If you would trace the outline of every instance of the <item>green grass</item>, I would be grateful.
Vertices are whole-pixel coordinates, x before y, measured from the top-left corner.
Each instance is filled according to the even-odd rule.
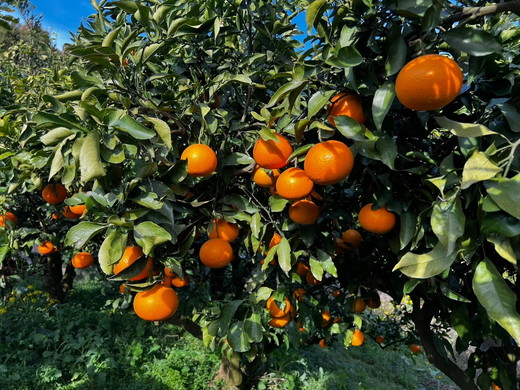
[[[208,389],[219,367],[220,358],[203,347],[201,342],[179,328],[166,324],[159,326],[140,320],[129,311],[123,311],[106,306],[107,299],[119,296],[111,289],[104,290],[103,282],[95,281],[77,285],[64,305],[51,305],[47,295],[35,289],[19,288],[6,305],[0,307],[0,388],[12,390],[87,390],[91,389],[130,390],[144,389],[159,390],[167,389],[188,390]],[[338,341],[325,350],[315,345],[304,347],[298,350],[280,348],[273,353],[257,373],[260,378],[248,387],[260,390],[274,389],[301,390],[366,390],[437,389],[436,377],[439,373],[428,365],[423,356],[414,357],[405,347],[394,350],[383,350],[369,339],[363,347],[353,347],[347,351]]]

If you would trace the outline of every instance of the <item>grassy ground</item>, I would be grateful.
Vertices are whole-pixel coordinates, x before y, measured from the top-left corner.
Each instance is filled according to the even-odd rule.
[[[101,293],[101,282],[89,282],[78,285],[64,305],[50,305],[47,296],[36,287],[20,288],[0,310],[0,388],[12,390],[37,390],[41,389],[76,390],[101,389],[120,390],[147,389],[201,390],[208,388],[219,367],[220,357],[207,351],[200,342],[180,329],[170,325],[157,326],[140,320],[129,312],[114,311],[105,305],[107,297]],[[419,390],[456,389],[427,363],[423,356],[415,357],[405,348],[384,351],[369,339],[365,346],[347,350],[338,343],[324,350],[315,345],[297,350],[279,350],[272,354],[260,373],[260,381],[253,386],[260,390],[272,389],[305,390],[399,390],[404,389]]]

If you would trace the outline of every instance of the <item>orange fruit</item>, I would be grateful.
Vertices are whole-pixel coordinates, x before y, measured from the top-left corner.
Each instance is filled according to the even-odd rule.
[[[83,214],[86,210],[86,205],[84,204],[77,204],[79,205],[69,206],[68,206],[70,211],[74,214],[79,215],[77,216],[82,216]]]
[[[295,266],[295,272],[300,276],[306,276],[309,271],[309,267],[305,264],[299,261],[298,261]]]
[[[313,272],[308,272],[306,276],[306,280],[308,284],[313,285],[313,286],[320,285],[322,282],[316,279],[312,273]]]
[[[118,263],[113,266],[113,270],[114,274],[118,274],[127,268],[144,255],[140,247],[136,246],[127,246],[121,258]],[[127,280],[134,281],[143,279],[148,277],[153,264],[153,259],[149,258],[143,270],[139,274],[132,278]]]
[[[320,210],[318,206],[312,201],[303,199],[305,200],[300,200],[292,204],[289,209],[289,215],[290,219],[296,223],[305,225],[314,224],[318,219],[320,214]]]
[[[67,196],[67,191],[65,187],[61,184],[57,183],[51,183],[44,187],[42,191],[42,196],[44,200],[48,203],[52,204],[56,204],[62,202]]]
[[[344,232],[343,232],[341,236],[341,240],[343,241],[341,246],[348,250],[352,251],[359,248],[361,246],[362,238],[360,233],[356,230],[353,229],[349,229]]]
[[[360,98],[355,95],[350,95],[344,92],[338,94],[332,98],[328,108],[328,119],[330,123],[334,126],[336,126],[335,122],[334,117],[339,116],[348,116],[354,119],[360,123],[364,123],[366,119],[365,118],[362,107]]]
[[[347,177],[352,170],[354,163],[354,157],[349,147],[340,141],[330,140],[315,144],[307,153],[304,164],[304,170],[306,174],[315,184],[322,185],[330,185],[338,183]]]
[[[257,165],[254,170],[252,174],[253,181],[260,187],[265,188],[270,188],[275,186],[276,181],[280,174],[280,172],[276,169],[274,169],[269,172]]]
[[[126,290],[126,286],[123,282],[119,287],[119,290],[121,294],[125,294],[127,289]]]
[[[342,294],[340,290],[336,290],[332,292],[332,294],[335,298],[340,296]]]
[[[291,314],[289,313],[288,312],[285,316],[277,318],[273,318],[267,323],[271,326],[277,328],[282,328],[286,326],[290,322],[291,318]]]
[[[417,355],[418,354],[421,352],[421,346],[416,344],[412,344],[408,346],[411,352]]]
[[[76,214],[71,211],[70,206],[69,207],[68,205],[64,207],[62,214],[65,218],[70,219],[77,219],[81,216],[77,214]]]
[[[279,177],[276,183],[276,191],[280,197],[290,200],[298,200],[307,197],[312,192],[314,184],[305,173],[302,169],[293,167],[284,171]]]
[[[222,268],[228,265],[232,261],[233,257],[233,251],[231,246],[228,241],[218,238],[212,238],[204,243],[201,247],[199,251],[199,256],[203,264],[210,268]]]
[[[176,276],[176,275],[170,268],[166,267],[165,267],[164,271],[164,275],[168,277],[171,277],[172,278]]]
[[[382,336],[377,336],[375,339],[376,342],[380,344],[384,342],[385,340],[386,339]]]
[[[421,56],[409,62],[402,68],[397,77],[395,86],[396,94],[400,102],[405,106],[410,109],[418,111],[428,111],[440,109],[455,99],[458,95],[461,89],[463,81],[463,75],[460,68],[456,62],[450,58],[436,54],[430,54]]]
[[[282,241],[282,237],[277,233],[274,233],[272,238],[269,244],[269,249],[270,249],[276,245],[277,245]]]
[[[384,234],[389,232],[395,227],[396,223],[396,218],[395,214],[391,212],[384,206],[376,210],[373,209],[373,203],[369,203],[362,208],[359,213],[358,218],[360,225],[366,230],[373,233],[380,234]]]
[[[137,293],[133,302],[134,311],[142,319],[150,321],[159,321],[167,319],[175,313],[178,307],[178,297],[175,291],[170,287],[164,286],[161,284],[156,284],[149,290]]]
[[[209,238],[218,238],[223,239],[229,242],[235,240],[238,236],[239,232],[239,228],[237,224],[227,222],[226,220],[217,218],[209,224],[207,231]]]
[[[38,247],[38,252],[43,255],[46,255],[58,250],[54,247],[54,246],[52,242],[48,241],[47,241],[42,242]]]
[[[325,339],[321,339],[318,344],[321,348],[328,348],[328,345],[327,347]]]
[[[306,294],[306,290],[302,288],[298,288],[293,292],[292,296],[294,299],[299,301],[302,302],[305,300],[304,295]]]
[[[192,144],[184,150],[181,156],[181,160],[187,160],[188,169],[188,173],[190,176],[201,177],[205,177],[210,175],[217,169],[217,157],[214,151],[209,146],[202,144]]]
[[[496,384],[493,382],[491,384],[491,389],[494,390],[501,390],[501,387],[500,387]]]
[[[353,302],[352,309],[354,312],[359,313],[363,312],[366,308],[366,304],[364,300],[360,298],[355,298]]]
[[[322,322],[321,323],[321,327],[326,327],[329,325],[331,318],[331,314],[329,310],[327,309],[323,309],[321,313]]]
[[[18,220],[16,216],[11,212],[7,212],[3,215],[0,215],[0,227],[2,227],[6,225],[6,221],[10,221],[10,222],[12,226],[16,225],[18,222]],[[10,224],[8,222],[7,225],[8,229],[10,226],[9,227]]]
[[[93,255],[87,252],[82,252],[77,254],[72,258],[72,265],[76,268],[80,269],[87,268],[93,265],[94,264],[94,260]]]
[[[353,334],[352,340],[351,343],[352,346],[361,346],[364,344],[365,338],[363,332],[357,329],[356,329]]]
[[[296,324],[298,328],[299,331],[302,332],[306,332],[306,329],[302,327],[302,325],[300,321],[297,321]]]
[[[339,323],[343,321],[342,318],[336,317],[338,318],[334,318],[333,321],[334,324]]]
[[[175,287],[181,288],[186,286],[189,284],[189,280],[187,276],[183,277],[185,278],[180,278],[179,276],[175,276],[171,281],[171,284]]]
[[[287,160],[293,152],[293,148],[287,138],[275,132],[274,135],[277,139],[277,141],[271,140],[266,141],[261,138],[257,141],[253,149],[253,157],[255,161],[260,167],[268,169],[278,169],[283,167],[287,164]]]
[[[56,220],[60,219],[60,217],[57,213],[53,213],[51,217],[52,219]]]
[[[375,293],[367,299],[365,299],[365,302],[368,307],[372,309],[376,309],[380,307],[381,305],[381,301],[379,295],[376,293]]]
[[[172,286],[172,277],[168,276],[165,275],[163,281],[161,283],[163,286],[170,287]]]
[[[284,298],[285,306],[283,310],[281,309],[280,308],[272,296],[266,302],[266,308],[269,310],[271,317],[275,318],[279,318],[283,317],[291,312],[291,306],[292,308],[290,301],[286,298]]]

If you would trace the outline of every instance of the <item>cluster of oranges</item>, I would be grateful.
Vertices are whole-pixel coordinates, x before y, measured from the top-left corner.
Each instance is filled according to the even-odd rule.
[[[68,196],[67,190],[62,184],[58,183],[51,183],[46,185],[42,191],[42,197],[47,203],[52,204],[58,204],[64,201]],[[82,204],[72,206],[66,205],[62,212],[62,216],[68,219],[77,219],[81,217],[86,210],[86,206]],[[58,219],[61,217],[57,214],[55,212],[52,216],[53,219]]]
[[[11,212],[7,212],[4,214],[0,215],[0,227],[4,227],[9,228],[18,224],[18,219],[15,214]]]

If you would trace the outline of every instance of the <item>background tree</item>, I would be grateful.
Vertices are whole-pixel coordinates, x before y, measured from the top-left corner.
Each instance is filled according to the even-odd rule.
[[[221,348],[224,358],[221,374],[234,386],[243,383],[240,365],[259,363],[263,355],[282,343],[294,346],[342,336],[346,346],[362,345],[365,336],[378,337],[381,326],[364,313],[362,299],[376,307],[380,291],[398,300],[410,293],[414,310],[403,314],[403,323],[413,321],[416,333],[403,331],[393,339],[411,343],[419,338],[430,361],[463,389],[488,388],[493,381],[504,389],[516,389],[520,334],[518,291],[519,192],[518,125],[518,1],[511,1],[487,7],[480,3],[355,1],[351,2],[303,1],[183,1],[177,3],[149,1],[102,1],[94,14],[79,30],[68,52],[77,59],[67,79],[67,92],[45,98],[38,107],[16,111],[21,120],[13,130],[22,142],[2,165],[3,176],[20,191],[31,192],[44,184],[28,181],[33,175],[62,183],[76,195],[65,202],[87,205],[81,222],[69,230],[66,240],[78,250],[88,243],[98,246],[99,267],[110,275],[128,245],[138,245],[145,254],[111,279],[129,280],[145,270],[149,280],[124,283],[130,290],[140,291],[161,280],[169,284],[169,269],[190,283],[178,290],[180,307],[171,319],[202,337],[210,348]],[[326,139],[348,145],[353,153],[352,166],[334,179],[324,174],[313,145],[326,149],[338,147],[339,162],[351,160],[349,152]],[[320,210],[318,220],[298,224],[317,210],[313,205],[292,205],[290,201],[312,194]],[[192,167],[197,155],[185,155],[188,146],[207,144],[219,160],[213,175],[212,152],[198,145],[196,154],[205,155],[201,165]],[[295,38],[300,34],[293,19],[304,12],[308,31],[303,44]],[[304,170],[287,169],[281,173],[273,191],[263,188],[287,162]],[[206,238],[223,230],[234,235],[239,226],[238,237],[230,242]],[[455,365],[453,356],[466,350],[469,355],[467,371]],[[349,229],[361,230],[362,244],[342,235]],[[251,175],[257,163],[267,168],[262,179]],[[454,328],[456,334],[453,345],[446,335]],[[38,156],[42,164],[22,164]],[[152,256],[157,275],[147,268]],[[431,73],[438,75],[427,83],[421,80]],[[158,284],[151,291],[164,291]],[[374,203],[376,214],[366,204]]]

